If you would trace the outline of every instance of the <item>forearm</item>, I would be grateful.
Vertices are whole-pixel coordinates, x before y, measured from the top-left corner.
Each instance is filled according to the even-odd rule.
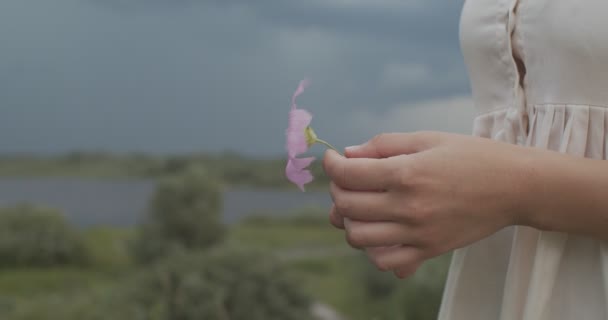
[[[564,232],[584,235],[603,240],[608,240],[608,161],[576,157],[543,150],[533,149],[520,163],[527,166],[524,184],[527,190],[521,215],[518,218],[520,224],[528,225],[543,230]]]

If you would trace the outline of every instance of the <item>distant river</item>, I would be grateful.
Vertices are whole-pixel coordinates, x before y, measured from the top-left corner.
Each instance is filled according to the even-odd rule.
[[[0,207],[8,206],[25,202],[43,205],[61,209],[72,222],[81,226],[101,225],[128,226],[138,223],[143,217],[149,200],[154,190],[155,182],[147,180],[99,180],[56,178],[33,178],[23,179],[1,178],[0,183]],[[265,212],[280,213],[307,206],[329,207],[331,200],[326,192],[308,192],[286,191],[262,189],[233,189],[224,193],[224,201],[223,220],[228,223],[232,223],[243,217],[254,213]]]

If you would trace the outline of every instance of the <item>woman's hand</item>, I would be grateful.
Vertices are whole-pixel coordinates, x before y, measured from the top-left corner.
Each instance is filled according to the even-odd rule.
[[[334,203],[330,217],[333,224],[341,229],[346,221],[347,242],[353,247],[366,249],[373,263],[380,269],[386,271],[392,270],[401,278],[413,273],[423,261],[482,239],[509,225],[520,224],[525,214],[527,198],[531,196],[526,177],[534,173],[526,164],[525,156],[531,149],[470,136],[432,132],[411,133],[379,135],[362,146],[347,148],[346,158],[331,150],[326,153],[324,160],[324,168],[331,180],[331,193]]]

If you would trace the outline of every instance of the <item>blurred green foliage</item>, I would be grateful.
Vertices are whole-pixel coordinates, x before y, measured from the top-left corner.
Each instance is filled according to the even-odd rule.
[[[397,304],[399,308],[404,320],[417,319],[437,319],[439,309],[441,302],[445,280],[446,279],[451,255],[447,254],[426,262],[414,276],[406,280],[402,286],[395,293],[395,301],[399,301],[402,304]]]
[[[132,173],[160,177],[160,182],[151,202],[147,219],[140,227],[132,229],[98,228],[76,231],[56,211],[25,206],[0,210],[0,263],[13,261],[0,270],[0,319],[17,320],[42,319],[83,320],[175,320],[208,319],[214,320],[313,319],[308,310],[312,302],[322,302],[334,308],[350,320],[430,320],[436,318],[450,256],[439,257],[424,264],[414,277],[404,281],[379,271],[360,253],[345,244],[343,232],[335,230],[328,224],[326,208],[306,208],[290,213],[259,213],[227,228],[220,223],[222,185],[227,182],[250,183],[264,179],[270,185],[283,181],[282,162],[263,162],[269,172],[280,172],[275,176],[238,175],[239,170],[252,169],[248,161],[234,155],[223,155],[215,158],[175,157],[164,159],[141,156],[125,158],[124,167],[116,166],[115,156],[73,154],[60,160],[66,165],[87,173],[92,163],[102,164],[106,174],[119,167],[124,168],[113,173]],[[221,168],[212,173],[203,169],[208,166]]]
[[[330,226],[326,208],[314,207],[304,207],[288,212],[254,212],[240,219],[240,225],[257,226],[311,226],[325,228],[333,230]]]
[[[24,204],[13,207],[0,209],[0,267],[52,266],[72,264],[85,264],[87,259],[83,237],[66,220],[62,214],[57,210]]]
[[[323,209],[308,209],[294,213],[286,214],[282,216],[272,215],[253,215],[244,219],[238,224],[231,227],[229,236],[224,243],[225,246],[246,248],[254,250],[279,251],[288,251],[293,255],[296,251],[315,252],[324,252],[331,251],[352,252],[345,242],[343,234],[335,230],[327,221],[327,214],[322,215]]]
[[[134,242],[133,249],[137,259],[141,262],[147,263],[171,252],[205,249],[217,244],[221,241],[225,233],[225,228],[221,222],[222,197],[220,185],[203,169],[199,167],[190,167],[181,173],[162,179],[159,183],[151,201],[148,218],[139,228],[139,236]]]
[[[450,256],[444,256],[425,263],[412,279],[399,280],[386,273],[379,272],[358,251],[348,248],[344,243],[343,235],[326,224],[317,225],[293,223],[289,218],[280,218],[274,224],[269,217],[267,223],[261,225],[242,223],[233,226],[229,229],[223,242],[210,257],[195,252],[191,258],[184,255],[168,257],[158,264],[132,265],[126,252],[127,244],[136,232],[127,229],[97,228],[84,231],[87,244],[87,251],[92,252],[94,264],[86,268],[69,267],[28,269],[20,268],[0,270],[0,319],[16,320],[43,319],[82,320],[98,320],[154,319],[148,317],[150,312],[165,313],[167,294],[145,297],[146,292],[153,293],[168,269],[180,273],[183,267],[195,279],[199,270],[208,269],[199,266],[212,260],[218,261],[239,255],[228,269],[242,271],[255,264],[259,269],[288,270],[284,275],[292,285],[297,285],[311,299],[325,303],[335,308],[349,320],[428,320],[435,319]],[[378,295],[373,287],[374,278],[383,286],[391,287],[389,294]],[[197,290],[186,289],[189,294]]]
[[[102,227],[93,227],[83,230],[89,264],[94,269],[101,270],[108,272],[120,271],[124,269],[132,267],[134,264],[130,245],[133,243],[136,232],[135,228],[123,227]]]
[[[181,255],[174,257],[157,267],[143,278],[136,286],[138,303],[148,311],[151,319],[191,320],[204,319],[249,320],[310,320],[310,299],[301,289],[297,282],[281,264],[270,256],[250,251],[221,250],[202,254]]]
[[[301,284],[313,297],[334,307],[351,320],[433,320],[437,317],[450,258],[449,254],[425,262],[413,277],[401,281],[389,272],[380,272],[368,259],[365,254],[346,246],[343,233],[334,229],[328,224],[326,210],[319,208],[304,208],[300,211],[282,215],[251,215],[232,228],[227,242],[269,251],[290,253],[288,263],[297,274]]]
[[[104,319],[121,320],[187,320],[210,319],[259,320],[266,319],[307,320],[312,318],[309,313],[311,297],[301,289],[300,285],[285,266],[271,256],[249,251],[222,250],[203,253],[174,254],[146,268],[138,268],[112,278],[107,275],[74,269],[62,271],[57,269],[37,270],[26,270],[4,277],[0,275],[0,318],[13,320],[46,319],[79,320],[100,320]],[[27,282],[33,291],[5,295],[10,283],[17,288]],[[50,285],[39,285],[36,280]]]
[[[359,257],[362,261],[356,265],[359,265],[358,271],[361,282],[367,296],[371,299],[381,300],[382,299],[386,299],[392,295],[398,287],[399,282],[392,273],[386,272],[380,272],[369,260],[365,253],[360,253]]]
[[[143,178],[159,178],[182,173],[193,166],[202,166],[208,168],[214,168],[212,174],[226,186],[245,186],[269,188],[285,188],[298,189],[285,179],[284,171],[286,163],[285,158],[265,159],[256,159],[243,156],[233,153],[213,154],[196,154],[165,156],[156,156],[144,154],[114,154],[98,152],[74,152],[68,154],[52,157],[46,157],[27,155],[4,156],[0,158],[0,176],[9,177],[18,177],[63,176],[97,178],[122,178],[126,177]],[[310,166],[316,179],[306,187],[310,189],[327,187],[329,182],[323,172],[321,161],[316,161]]]

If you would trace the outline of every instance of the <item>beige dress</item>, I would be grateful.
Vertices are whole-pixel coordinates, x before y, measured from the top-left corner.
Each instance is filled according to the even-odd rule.
[[[466,0],[461,19],[461,46],[471,81],[473,98],[478,112],[474,125],[475,135],[522,145],[539,147],[596,159],[608,159],[608,0]],[[440,313],[439,320],[515,319],[534,320],[585,320],[608,319],[608,243],[585,237],[553,232],[543,232],[527,227],[511,227],[468,247],[457,250],[453,256]]]

